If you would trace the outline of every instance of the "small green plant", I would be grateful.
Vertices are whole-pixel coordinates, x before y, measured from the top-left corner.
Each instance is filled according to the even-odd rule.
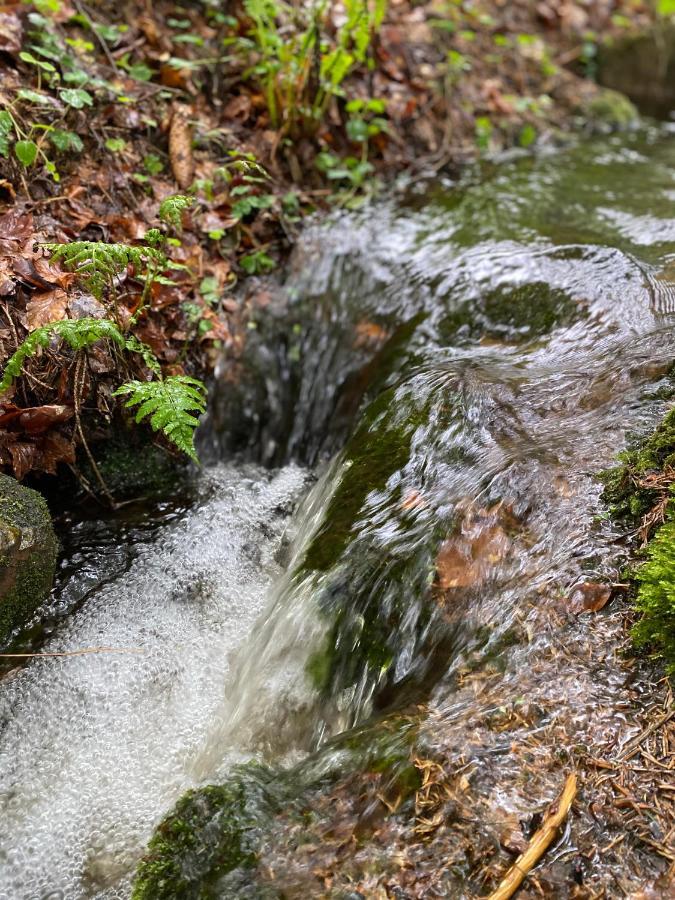
[[[251,24],[247,34],[226,39],[226,43],[239,58],[249,59],[250,63],[243,77],[255,81],[264,95],[271,126],[289,131],[313,131],[321,120],[331,97],[342,95],[342,83],[355,66],[366,62],[372,41],[384,18],[388,0],[344,0],[345,20],[333,37],[324,26],[327,7],[326,0],[317,0],[305,8],[278,0],[244,0],[244,10]],[[293,30],[287,27],[290,22],[294,23]]]
[[[347,102],[345,109],[349,117],[346,126],[347,135],[352,141],[365,144],[371,139],[387,131],[388,127],[387,120],[383,117],[386,109],[384,101],[380,99],[359,99]]]
[[[129,396],[125,406],[131,408],[138,406],[134,420],[139,423],[149,418],[149,423],[154,431],[160,431],[181,451],[197,462],[194,446],[194,433],[198,425],[198,416],[205,411],[206,389],[201,381],[187,376],[162,377],[159,364],[149,348],[134,336],[123,334],[118,325],[110,320],[87,317],[79,319],[66,319],[49,323],[33,331],[9,359],[0,382],[0,396],[9,390],[15,379],[23,374],[26,362],[43,348],[48,348],[54,340],[61,340],[77,353],[102,340],[112,341],[120,350],[140,354],[156,379],[148,382],[135,381],[125,382],[114,392],[114,396]]]
[[[123,384],[114,392],[114,396],[124,396],[129,397],[124,405],[131,409],[137,407],[135,415],[136,424],[147,420],[154,431],[160,431],[180,450],[196,462],[198,461],[194,445],[194,434],[199,422],[199,416],[204,413],[206,406],[206,389],[204,384],[197,379],[187,376],[171,376],[163,379],[149,382],[133,381]]]
[[[240,263],[246,273],[251,275],[267,273],[274,269],[276,264],[272,258],[267,255],[264,251],[259,250],[241,258]]]
[[[164,222],[169,225],[177,232],[181,232],[181,227],[182,213],[192,205],[194,201],[192,197],[178,194],[168,197],[161,202],[159,209],[159,218]]]

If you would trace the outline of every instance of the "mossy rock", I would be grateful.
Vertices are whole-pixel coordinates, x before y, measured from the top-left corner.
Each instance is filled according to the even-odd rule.
[[[222,895],[216,884],[220,878],[236,870],[249,870],[255,863],[261,828],[277,808],[279,800],[268,789],[272,776],[268,769],[253,765],[239,769],[225,783],[187,792],[157,829],[149,844],[147,853],[139,865],[133,891],[133,900],[204,900]]]
[[[610,507],[613,517],[625,521],[634,526],[638,525],[641,519],[652,507],[657,498],[656,490],[640,486],[639,482],[647,475],[660,472],[667,468],[675,468],[675,408],[666,414],[662,421],[653,432],[644,437],[631,448],[619,454],[619,465],[602,473],[600,477],[605,485],[603,499]]]
[[[598,81],[605,86],[626,95],[645,113],[665,117],[675,106],[675,24],[663,22],[654,25],[651,29],[603,44],[599,47],[598,62]]]
[[[132,499],[143,496],[164,494],[175,490],[176,484],[185,478],[187,471],[187,466],[183,459],[174,457],[168,452],[146,440],[134,437],[121,435],[108,443],[95,445],[94,453],[98,469],[108,489],[116,500]],[[85,475],[96,490],[100,485],[89,463],[84,464]]]
[[[47,505],[43,497],[36,491],[22,485],[9,476],[0,475],[0,645],[6,642],[12,630],[26,623],[51,590],[56,565],[57,543]]]
[[[137,871],[132,896],[133,900],[213,900],[226,897],[254,897],[258,900],[271,900],[279,895],[273,889],[258,882],[255,870],[261,845],[281,812],[298,824],[310,819],[316,792],[328,791],[343,776],[357,772],[384,773],[386,785],[401,799],[411,796],[420,785],[420,776],[412,761],[417,728],[415,722],[405,717],[392,718],[345,733],[290,770],[276,772],[254,763],[238,767],[225,783],[187,792],[155,831]]]
[[[635,106],[625,94],[618,91],[607,88],[597,92],[594,96],[583,105],[580,111],[582,116],[591,126],[604,130],[619,130],[627,128],[637,122],[639,118],[639,114]]]

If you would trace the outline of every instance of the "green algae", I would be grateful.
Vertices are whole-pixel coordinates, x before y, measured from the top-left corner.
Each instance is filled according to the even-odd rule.
[[[56,562],[57,544],[46,502],[38,492],[22,485],[9,476],[0,475],[0,644],[6,642],[12,630],[24,624],[48,595],[52,585]]]

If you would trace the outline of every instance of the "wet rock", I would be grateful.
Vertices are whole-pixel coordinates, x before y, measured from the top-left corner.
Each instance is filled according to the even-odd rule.
[[[57,544],[46,502],[38,492],[21,485],[9,476],[0,475],[0,644],[4,643],[13,629],[26,622],[50,592],[55,571]]]
[[[265,881],[264,874],[257,867],[261,851],[274,852],[276,828],[292,825],[301,845],[304,832],[309,837],[311,824],[320,818],[321,797],[346,776],[367,771],[374,790],[387,800],[389,795],[399,804],[419,787],[419,774],[412,761],[414,741],[418,732],[412,719],[396,717],[342,735],[289,771],[276,771],[251,763],[238,767],[224,783],[188,791],[158,827],[138,868],[133,891],[133,900],[163,900],[242,897],[275,898],[280,894]],[[328,812],[335,810],[331,802]]]
[[[627,36],[619,41],[603,45],[600,49],[598,61],[598,79],[601,84],[626,95],[646,113],[666,117],[675,106],[675,25],[662,22],[646,32]]]

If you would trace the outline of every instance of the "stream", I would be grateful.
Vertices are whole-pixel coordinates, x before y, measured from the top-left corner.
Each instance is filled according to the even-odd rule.
[[[630,439],[653,426],[670,403],[675,301],[675,127],[656,125],[628,135],[589,139],[565,149],[480,164],[455,181],[439,178],[307,228],[294,252],[284,286],[253,296],[249,347],[238,384],[218,381],[201,438],[204,467],[194,477],[189,500],[158,506],[137,521],[104,516],[73,527],[52,599],[23,639],[52,654],[103,646],[108,652],[38,658],[0,680],[0,899],[128,898],[133,872],[154,829],[186,789],[225,779],[235,764],[252,760],[292,768],[352,730],[414,706],[425,749],[465,774],[478,834],[490,839],[495,807],[508,817],[523,817],[559,792],[566,766],[583,745],[597,758],[635,737],[629,710],[650,689],[650,668],[631,669],[622,655],[624,607],[616,600],[592,613],[581,585],[618,584],[626,550],[605,514],[598,477]],[[347,896],[322,892],[282,830],[264,848],[279,896]],[[588,864],[607,896],[621,896],[664,867],[648,846],[635,843],[622,849],[619,890],[599,859]],[[413,859],[423,886],[409,896],[468,896],[461,864],[441,871],[428,849]],[[410,839],[404,826],[344,865],[351,879],[392,867],[386,847]],[[579,833],[613,834],[583,808],[556,850],[556,859],[580,846]],[[224,883],[218,896],[259,896]],[[565,897],[563,861],[553,886]],[[442,853],[461,852],[447,833]],[[520,778],[525,754],[535,774]]]

